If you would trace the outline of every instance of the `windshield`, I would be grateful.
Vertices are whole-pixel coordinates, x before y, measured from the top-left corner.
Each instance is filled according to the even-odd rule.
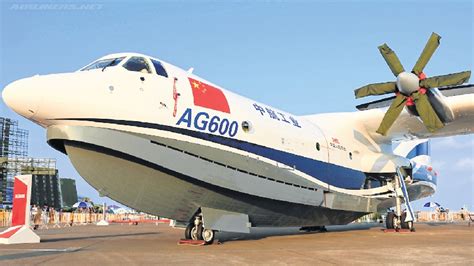
[[[98,60],[80,70],[83,71],[95,69],[102,69],[106,67],[112,67],[117,65],[126,57],[121,57],[117,58],[113,58],[105,59]]]
[[[145,58],[136,56],[132,56],[123,66],[124,68],[130,71],[132,71],[144,73],[151,73],[150,67]]]

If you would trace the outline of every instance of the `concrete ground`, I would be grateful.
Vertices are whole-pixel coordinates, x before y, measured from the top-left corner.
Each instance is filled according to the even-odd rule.
[[[474,226],[470,227],[464,224],[417,224],[417,231],[413,233],[385,233],[381,231],[382,227],[378,224],[370,224],[328,227],[329,233],[301,233],[295,228],[272,229],[268,228],[255,228],[250,235],[223,233],[217,234],[217,238],[223,243],[219,245],[197,246],[178,246],[177,241],[183,236],[183,230],[171,228],[167,225],[141,224],[137,226],[123,225],[111,225],[107,227],[99,227],[94,225],[78,226],[69,228],[37,230],[42,239],[40,244],[0,245],[0,265],[42,264],[47,265],[79,265],[170,264],[263,264],[281,265],[294,264],[308,265],[325,264],[451,264],[474,265]]]

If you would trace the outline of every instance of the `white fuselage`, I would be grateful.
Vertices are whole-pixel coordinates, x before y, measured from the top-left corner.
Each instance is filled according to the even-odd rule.
[[[151,57],[134,54],[120,54],[107,57],[125,57],[120,63],[114,66],[70,73],[37,76],[17,81],[6,87],[3,93],[4,100],[16,112],[48,129],[48,139],[52,144],[56,140],[64,141],[64,149],[81,175],[102,193],[134,208],[180,220],[192,214],[192,200],[180,207],[178,198],[171,203],[163,199],[167,188],[156,182],[161,177],[170,189],[179,190],[168,178],[177,177],[196,187],[189,190],[205,187],[207,192],[225,190],[215,195],[214,199],[237,192],[248,196],[311,207],[353,213],[345,218],[324,221],[327,223],[345,223],[363,214],[393,205],[391,199],[392,187],[381,179],[394,175],[397,166],[411,167],[410,159],[394,154],[390,143],[376,143],[360,119],[380,116],[378,112],[369,110],[362,116],[352,113],[328,114],[303,117],[294,115],[232,93],[177,67],[161,62],[168,76],[159,75],[152,66],[150,73],[126,70],[123,66],[132,56],[144,57],[151,67]],[[257,200],[253,198],[235,208],[222,197],[223,206],[200,195],[194,201],[220,208],[250,213],[250,206]],[[421,180],[410,189],[412,200],[434,193],[435,182]],[[120,178],[130,189],[113,184],[120,172],[109,176],[105,173],[131,162],[142,166],[127,166]],[[289,218],[275,225],[295,225],[299,222]],[[155,178],[142,167],[147,167],[161,173]],[[147,176],[147,184],[137,181],[139,175]],[[147,191],[146,184],[162,187]],[[307,216],[302,224],[310,224],[311,216]],[[265,218],[255,224],[267,225]],[[134,179],[138,187],[132,189]],[[180,211],[187,214],[173,216]],[[157,204],[156,200],[167,204]],[[225,100],[226,104],[216,103]]]

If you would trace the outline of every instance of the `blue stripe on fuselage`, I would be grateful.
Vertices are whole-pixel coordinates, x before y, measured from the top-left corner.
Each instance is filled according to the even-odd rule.
[[[312,159],[298,155],[255,144],[239,140],[186,129],[151,123],[145,122],[108,119],[89,118],[58,118],[57,120],[71,120],[86,121],[133,126],[169,131],[209,141],[227,146],[262,156],[295,168],[296,169],[332,186],[348,189],[361,189],[365,183],[366,176],[363,172],[337,165]]]

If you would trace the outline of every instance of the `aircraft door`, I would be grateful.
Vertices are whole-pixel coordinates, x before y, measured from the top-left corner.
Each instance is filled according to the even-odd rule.
[[[158,106],[159,109],[167,113],[171,112],[173,116],[176,116],[180,94],[178,78],[168,73],[161,62],[154,59],[150,59],[152,65],[154,69],[153,80],[153,97],[154,105]]]

